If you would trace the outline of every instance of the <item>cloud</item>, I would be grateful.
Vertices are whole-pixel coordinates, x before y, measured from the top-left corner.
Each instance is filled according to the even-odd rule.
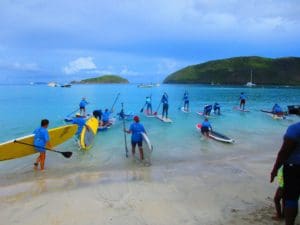
[[[35,63],[27,63],[13,62],[9,62],[1,61],[0,59],[0,68],[3,69],[15,71],[33,72],[35,72],[40,71],[40,70],[39,66]]]
[[[92,57],[80,57],[75,60],[71,61],[68,65],[63,68],[64,73],[67,74],[73,74],[79,72],[83,70],[93,70],[97,68],[94,62]]]
[[[137,72],[129,69],[128,66],[125,66],[121,69],[120,74],[120,75],[125,76],[138,76],[141,74]]]

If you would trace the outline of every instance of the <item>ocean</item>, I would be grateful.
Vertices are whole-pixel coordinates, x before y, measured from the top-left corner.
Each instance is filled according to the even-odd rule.
[[[300,88],[268,87],[249,88],[234,86],[178,85],[164,85],[152,88],[138,88],[134,84],[128,85],[74,85],[70,88],[53,88],[41,85],[0,85],[0,123],[1,127],[0,142],[31,134],[40,124],[41,119],[46,118],[50,120],[50,128],[63,125],[65,116],[77,109],[82,96],[86,97],[90,103],[87,107],[88,112],[98,109],[110,108],[116,96],[120,92],[120,97],[115,106],[114,112],[120,112],[122,102],[126,111],[139,115],[154,148],[151,167],[145,167],[125,156],[124,138],[122,124],[118,123],[107,131],[97,134],[93,148],[87,152],[81,152],[73,139],[56,148],[62,151],[73,151],[73,157],[67,160],[59,154],[47,152],[46,172],[40,173],[32,170],[35,155],[14,160],[0,162],[0,207],[6,208],[1,217],[9,224],[18,224],[9,217],[17,206],[22,211],[20,204],[27,201],[31,202],[31,210],[39,205],[35,199],[42,197],[51,202],[52,195],[62,196],[65,192],[108,185],[123,197],[127,195],[117,187],[128,189],[131,181],[137,181],[141,189],[145,191],[147,185],[162,184],[163,188],[153,187],[160,196],[164,191],[177,190],[169,194],[170,198],[194,188],[200,190],[198,185],[203,186],[202,182],[196,183],[201,170],[201,179],[206,179],[208,186],[204,188],[208,192],[218,184],[209,180],[213,174],[223,178],[229,182],[236,182],[238,177],[248,177],[252,182],[254,188],[249,190],[247,200],[256,199],[255,190],[261,190],[263,175],[267,181],[269,174],[262,175],[270,169],[281,143],[283,135],[289,125],[300,120],[296,115],[286,120],[275,120],[259,110],[270,110],[276,102],[286,110],[287,105],[299,104],[300,96]],[[195,113],[202,110],[205,104],[212,104],[216,102],[221,105],[221,116],[213,116],[210,120],[214,130],[234,139],[235,144],[226,144],[203,138],[194,126],[204,119]],[[172,124],[163,123],[155,118],[148,118],[139,112],[144,104],[146,95],[152,95],[153,111],[156,111],[160,98],[165,91],[169,96],[169,117],[173,120]],[[232,187],[223,186],[231,195],[220,204],[218,221],[222,221],[223,207],[234,198],[232,191],[242,192],[246,181],[242,178],[241,189],[229,191]],[[239,96],[243,91],[248,99],[246,104],[249,114],[232,109],[239,104]],[[182,98],[185,91],[189,92],[191,113],[183,113],[179,109],[182,105]],[[136,203],[137,199],[147,201],[150,194],[143,195],[130,193],[137,198],[123,202],[123,207]],[[105,204],[117,204],[118,197],[104,189],[110,198]],[[201,221],[215,221],[206,214],[194,214]],[[264,183],[262,194],[268,194],[273,191]],[[174,210],[165,221],[157,224],[167,224],[173,221],[170,216],[178,211]],[[186,182],[192,186],[179,189],[177,185],[181,185]],[[76,215],[75,208],[69,211],[69,216]],[[113,211],[114,216],[119,215],[118,206]],[[16,216],[22,221],[25,211]],[[218,200],[214,194],[211,200],[217,204]],[[128,221],[129,225],[136,216],[127,212],[133,219]],[[137,221],[149,222],[149,218],[145,215],[144,220]],[[179,218],[191,218],[187,213]],[[254,176],[258,177],[258,183],[252,180]],[[177,199],[178,208],[183,199]],[[56,224],[69,224],[62,218],[62,223]],[[129,127],[131,121],[126,121],[126,126]],[[25,221],[34,221],[34,216]],[[236,205],[243,207],[242,201]],[[216,210],[213,206],[209,206],[210,210]],[[54,210],[54,205],[47,209]],[[237,158],[236,164],[231,163]],[[196,220],[190,224],[197,224]],[[190,197],[186,199],[194,200]]]

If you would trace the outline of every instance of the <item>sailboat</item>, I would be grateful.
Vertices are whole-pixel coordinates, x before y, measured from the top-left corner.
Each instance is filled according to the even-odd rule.
[[[251,80],[248,82],[246,84],[247,87],[253,87],[257,85],[251,81],[253,81],[253,77],[252,70],[251,71]]]

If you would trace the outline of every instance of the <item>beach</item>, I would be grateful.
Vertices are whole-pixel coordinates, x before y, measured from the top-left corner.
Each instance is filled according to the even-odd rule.
[[[175,122],[171,124],[163,124],[157,119],[141,117],[154,148],[151,166],[145,166],[130,158],[125,158],[124,142],[121,124],[117,124],[108,131],[97,135],[93,148],[87,152],[79,151],[72,139],[58,148],[74,152],[71,159],[66,159],[55,153],[47,153],[46,170],[42,172],[32,170],[36,155],[0,163],[0,209],[1,224],[45,224],[49,225],[80,224],[156,224],[160,225],[171,224],[195,224],[212,225],[247,224],[282,224],[271,219],[275,212],[272,201],[277,185],[269,183],[271,169],[281,144],[283,135],[287,127],[295,121],[299,121],[299,117],[293,117],[293,121],[280,121],[274,120],[255,110],[267,105],[271,97],[273,101],[292,102],[300,96],[299,90],[280,89],[285,95],[274,100],[273,89],[246,89],[250,99],[251,113],[245,114],[231,110],[236,103],[235,94],[240,92],[243,88],[216,88],[189,85],[185,86],[167,86],[152,90],[156,97],[165,89],[174,100],[170,115]],[[29,133],[46,113],[54,125],[61,125],[62,118],[56,115],[66,115],[72,109],[83,92],[95,104],[97,96],[102,96],[106,93],[116,93],[117,89],[127,102],[126,106],[133,111],[139,111],[143,101],[138,100],[138,96],[148,94],[149,90],[137,90],[133,87],[123,86],[98,88],[92,85],[88,92],[86,86],[80,86],[67,90],[59,90],[55,93],[53,89],[33,90],[26,86],[19,89],[25,94],[21,100],[14,96],[16,102],[26,99],[26,95],[33,96],[38,90],[40,97],[51,96],[52,106],[45,102],[44,109],[33,113],[32,108],[38,104],[43,104],[37,99],[34,103],[28,99],[28,108],[24,108],[25,114],[31,115],[24,124],[20,124],[23,115],[15,114],[15,122],[8,123],[2,119],[3,126],[9,131],[1,136],[2,141]],[[191,107],[194,112],[198,106],[214,100],[214,95],[209,93],[219,92],[218,97],[228,99],[228,106],[223,103],[224,117],[212,118],[211,121],[216,130],[222,131],[235,139],[235,144],[226,144],[203,138],[195,128],[195,124],[202,120],[195,113],[184,114],[176,109],[180,102],[180,97],[184,89],[189,89],[194,102]],[[114,94],[110,99],[98,101],[109,108]],[[18,106],[13,106],[8,108],[12,114]],[[200,103],[197,96],[206,96]],[[65,96],[54,101],[56,95]],[[5,98],[4,94],[0,94],[0,100]]]

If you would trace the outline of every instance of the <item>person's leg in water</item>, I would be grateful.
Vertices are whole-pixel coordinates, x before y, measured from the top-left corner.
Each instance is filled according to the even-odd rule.
[[[46,157],[46,152],[40,152],[40,154],[37,158],[35,163],[34,164],[34,168],[37,169],[38,169],[38,165],[40,164],[40,169],[43,170],[44,170],[45,161]]]
[[[166,106],[167,105],[163,104],[163,108],[162,117],[163,118],[166,112]]]
[[[134,157],[135,156],[135,152],[136,144],[135,142],[132,142],[132,156]]]
[[[169,105],[167,103],[166,105],[166,118],[168,118],[168,109]]]
[[[279,220],[283,219],[284,215],[284,206],[283,193],[283,189],[282,187],[278,187],[275,194],[274,199],[275,207],[276,211],[276,215],[271,218],[275,220]],[[282,205],[281,203],[282,201]]]
[[[144,155],[142,146],[142,142],[138,143],[138,144],[140,156],[140,159],[141,161],[144,160]]]

